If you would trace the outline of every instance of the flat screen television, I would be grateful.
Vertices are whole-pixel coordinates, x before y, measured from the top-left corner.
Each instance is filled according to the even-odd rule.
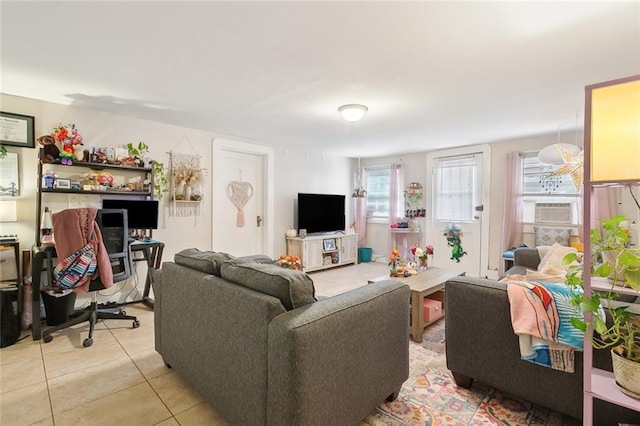
[[[298,229],[306,229],[308,233],[324,233],[341,231],[345,232],[345,195],[298,193],[297,206]]]
[[[102,199],[102,207],[106,209],[123,209],[127,210],[128,219],[128,223],[127,223],[129,230],[143,230],[158,229],[158,212],[159,202],[156,200],[140,200],[118,199]]]

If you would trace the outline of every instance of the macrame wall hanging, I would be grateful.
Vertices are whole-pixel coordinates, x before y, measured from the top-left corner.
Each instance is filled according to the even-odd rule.
[[[237,213],[236,224],[237,227],[244,227],[245,223],[245,220],[243,208],[253,196],[254,190],[250,183],[242,181],[241,172],[240,170],[240,180],[230,182],[227,187],[227,195],[238,211]]]
[[[172,150],[169,153],[169,162],[171,205],[171,217],[184,217],[199,216],[201,212],[200,207],[202,203],[204,194],[203,187],[203,181],[206,174],[206,169],[200,167],[200,156],[196,154],[177,153]],[[186,136],[173,148],[175,149],[181,142],[186,140],[189,144],[192,150],[197,152],[189,140]]]

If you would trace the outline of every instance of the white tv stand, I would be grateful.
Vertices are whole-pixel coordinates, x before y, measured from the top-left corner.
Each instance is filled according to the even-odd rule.
[[[287,237],[287,255],[296,256],[300,257],[303,267],[303,271],[307,272],[335,267],[350,264],[355,264],[357,261],[357,234],[353,233],[351,234],[331,234],[308,236],[304,238],[296,237]]]

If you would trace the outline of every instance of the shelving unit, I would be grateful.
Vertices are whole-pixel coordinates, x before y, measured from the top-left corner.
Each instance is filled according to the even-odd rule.
[[[44,194],[88,194],[102,196],[110,196],[125,197],[134,196],[140,198],[152,199],[154,191],[154,182],[153,169],[149,167],[135,167],[107,164],[75,161],[70,165],[62,165],[59,159],[51,163],[44,163],[38,162],[37,173],[38,190],[36,197],[36,217],[35,240],[36,242],[40,241],[40,232],[43,208],[42,203],[42,198]],[[45,167],[55,172],[68,175],[71,170],[76,170],[87,169],[96,171],[109,170],[131,176],[137,177],[143,181],[148,181],[148,189],[141,191],[117,190],[93,190],[62,188],[48,188],[44,187],[43,179],[44,175],[43,171]],[[42,158],[43,152],[41,148],[38,158]]]
[[[637,121],[640,114],[640,106],[638,102],[640,90],[640,75],[627,78],[586,86],[586,98],[584,138],[584,216],[583,220],[584,232],[584,265],[591,265],[592,257],[590,230],[592,221],[591,202],[594,188],[600,186],[623,185],[640,185],[640,134],[638,134]],[[612,373],[593,367],[593,348],[587,334],[584,343],[584,397],[583,424],[589,426],[593,425],[593,414],[594,398],[602,400],[640,412],[640,400],[629,397],[617,387]],[[613,291],[617,293],[640,296],[640,292],[625,287],[617,286],[612,289],[610,285],[596,278],[592,279],[590,268],[585,266],[583,274],[585,296],[590,297],[593,290]],[[631,90],[632,95],[627,95],[627,99],[633,100],[621,105],[617,101],[626,90]],[[586,333],[592,333],[591,329]]]
[[[286,237],[288,255],[300,257],[305,272],[331,268],[348,264],[356,263],[357,259],[357,234],[333,234],[329,235],[308,236],[304,238],[294,237]]]

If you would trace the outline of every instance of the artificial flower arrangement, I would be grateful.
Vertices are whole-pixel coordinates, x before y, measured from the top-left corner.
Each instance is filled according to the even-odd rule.
[[[419,263],[422,268],[426,270],[428,262],[428,256],[433,255],[434,253],[434,249],[432,245],[428,245],[423,249],[414,245],[410,248],[411,252],[415,257],[417,263]]]
[[[389,265],[390,267],[390,276],[396,277],[401,276],[407,277],[416,273],[415,264],[414,262],[407,262],[405,258],[400,257],[400,253],[398,249],[393,249],[389,259],[390,259]]]
[[[295,270],[302,270],[302,265],[301,260],[298,256],[282,255],[273,263],[276,265],[285,268]]]
[[[71,165],[74,157],[74,146],[79,145],[81,146],[83,139],[74,123],[65,126],[60,124],[53,129],[52,135],[56,142],[60,142],[62,148],[60,151],[61,163],[65,165]]]
[[[175,189],[175,200],[196,201],[202,201],[202,192],[197,190],[191,190],[203,181],[207,170],[204,168],[200,168],[199,165],[193,162],[179,162],[172,168],[172,174],[173,186]]]
[[[427,245],[424,250],[421,248],[414,245],[414,246],[411,247],[411,252],[416,258],[423,259],[428,259],[428,256],[434,254],[434,249],[432,245]]]

